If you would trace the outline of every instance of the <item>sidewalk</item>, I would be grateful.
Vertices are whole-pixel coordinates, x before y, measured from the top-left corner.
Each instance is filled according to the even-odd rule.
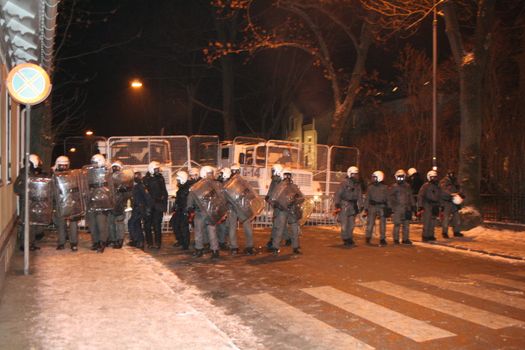
[[[55,250],[55,236],[50,234],[41,244],[42,249],[31,256],[31,275],[23,276],[23,255],[17,252],[0,301],[0,348],[5,349],[228,349],[235,349],[239,346],[259,349],[259,344],[252,344],[253,335],[236,316],[223,314],[191,287],[186,285],[162,265],[146,254],[136,249],[126,248],[118,250],[109,248],[103,255],[88,250],[90,244],[88,234],[81,234],[81,247],[76,254],[67,249],[62,251]],[[237,339],[232,339],[215,325],[220,325]],[[225,325],[232,325],[236,328],[232,334]],[[214,320],[210,320],[209,312]]]

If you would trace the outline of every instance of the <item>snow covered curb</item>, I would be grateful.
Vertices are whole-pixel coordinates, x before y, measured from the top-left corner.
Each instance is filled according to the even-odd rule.
[[[126,248],[125,250],[142,264],[149,267],[181,301],[187,304],[197,312],[203,314],[218,331],[223,333],[232,340],[235,345],[239,348],[262,349],[266,349],[262,343],[257,341],[257,337],[253,333],[251,328],[245,325],[241,318],[235,315],[227,314],[221,309],[213,304],[200,290],[184,282],[170,270],[152,256],[136,249]]]

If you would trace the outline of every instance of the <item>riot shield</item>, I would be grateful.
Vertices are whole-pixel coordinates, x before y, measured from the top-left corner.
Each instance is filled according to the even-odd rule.
[[[52,179],[49,177],[39,176],[30,176],[28,185],[29,187],[29,225],[49,225],[52,221],[53,210],[52,193]]]
[[[240,176],[235,176],[223,186],[223,191],[227,200],[233,207],[237,214],[239,221],[243,222],[251,219],[258,215],[263,209],[265,205],[263,200],[259,197],[248,182]]]
[[[191,186],[190,194],[198,205],[201,212],[204,213],[210,223],[214,225],[221,221],[227,213],[227,201],[220,186],[216,181],[209,179],[203,179]]]
[[[81,217],[84,213],[84,207],[82,199],[82,195],[80,189],[80,170],[70,170],[68,171],[56,172],[53,176],[54,180],[56,209],[59,217],[68,218]]]
[[[274,191],[270,197],[270,202],[278,207],[283,210],[287,210],[295,201],[297,197],[301,197],[303,196],[301,192],[298,187],[294,184],[290,184],[285,181],[281,181],[277,186]]]
[[[114,210],[114,214],[118,215],[123,214],[127,203],[127,200],[131,198],[134,181],[133,176],[133,170],[129,168],[125,168],[120,171],[112,173],[113,184],[114,188],[115,205]]]
[[[305,199],[299,206],[300,218],[298,218],[299,225],[304,225],[313,212],[315,205],[313,199],[309,198],[310,199]]]
[[[113,209],[115,205],[113,179],[110,170],[105,167],[96,167],[92,165],[87,165],[82,168],[82,189],[84,200],[84,204],[87,211],[104,211]]]

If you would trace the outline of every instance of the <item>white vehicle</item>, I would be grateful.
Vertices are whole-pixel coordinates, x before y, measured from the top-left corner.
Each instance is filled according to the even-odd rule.
[[[110,137],[107,141],[107,159],[111,162],[118,160],[122,161],[124,165],[132,167],[134,171],[141,171],[144,175],[147,171],[148,164],[152,161],[158,161],[161,165],[162,174],[165,180],[169,196],[174,196],[177,190],[176,173],[180,170],[184,170],[188,171],[193,167],[200,167],[204,165],[210,165],[217,166],[218,162],[218,155],[219,141],[218,136],[210,136],[196,135],[191,137],[183,136],[126,136]]]

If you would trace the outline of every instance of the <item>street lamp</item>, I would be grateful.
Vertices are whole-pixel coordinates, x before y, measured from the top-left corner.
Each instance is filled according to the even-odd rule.
[[[143,85],[141,81],[137,79],[136,79],[132,81],[130,85],[133,89],[138,89],[142,88]]]
[[[85,133],[86,136],[91,136],[95,133],[91,130],[87,130]]]
[[[73,147],[69,149],[69,152],[73,153],[76,152],[76,148],[74,147]]]

